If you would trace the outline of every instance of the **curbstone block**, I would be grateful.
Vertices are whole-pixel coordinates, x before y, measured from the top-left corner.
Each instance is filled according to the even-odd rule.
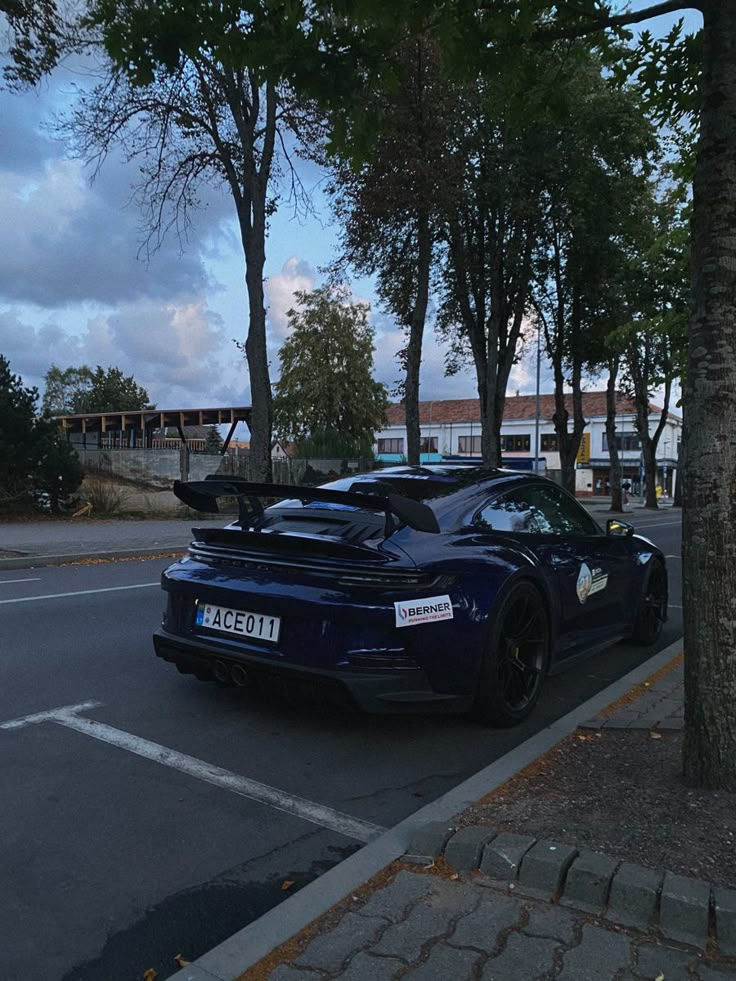
[[[609,897],[607,918],[617,923],[641,929],[648,928],[656,913],[659,893],[663,878],[663,873],[629,863],[623,863],[612,879]]]
[[[451,837],[445,848],[445,859],[456,871],[473,871],[478,869],[484,846],[496,837],[495,830],[486,826],[473,826],[460,829]]]
[[[586,851],[579,854],[568,870],[563,893],[559,903],[563,905],[598,914],[607,902],[611,881],[618,865],[618,861],[599,853]]]
[[[550,841],[540,840],[523,856],[519,873],[519,892],[551,901],[561,892],[567,871],[579,851],[574,847]]]
[[[700,880],[682,876],[667,872],[664,877],[661,894],[660,907],[660,926],[666,937],[698,947],[703,948],[707,940],[711,889],[710,884]]]
[[[731,957],[736,956],[736,890],[719,887],[714,887],[713,891],[715,904],[716,934],[718,944],[721,954]]]
[[[445,822],[433,822],[416,829],[412,836],[406,853],[402,858],[403,862],[416,865],[431,865],[442,854],[446,844],[453,833],[454,829]]]
[[[488,844],[484,848],[480,866],[480,871],[491,878],[508,882],[516,880],[520,864],[524,856],[535,843],[535,839],[529,836],[510,833],[501,833]]]

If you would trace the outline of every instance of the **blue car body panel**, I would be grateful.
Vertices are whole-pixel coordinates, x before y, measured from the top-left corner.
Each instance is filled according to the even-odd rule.
[[[169,597],[163,625],[154,638],[156,653],[185,670],[207,675],[215,665],[238,665],[254,675],[327,685],[346,694],[362,707],[378,710],[425,703],[464,709],[472,704],[494,614],[505,592],[521,579],[533,582],[545,599],[550,627],[550,668],[555,671],[579,656],[616,642],[631,632],[644,590],[648,565],[655,557],[665,566],[663,553],[643,537],[606,534],[571,497],[564,507],[581,509],[589,534],[518,533],[496,530],[478,517],[483,507],[554,484],[544,478],[505,471],[440,466],[415,468],[401,467],[335,482],[326,487],[346,491],[386,481],[399,493],[425,500],[435,514],[440,533],[432,534],[401,524],[385,535],[369,528],[360,540],[352,526],[349,541],[318,524],[341,517],[339,504],[298,503],[298,489],[294,488],[294,499],[262,513],[275,526],[245,531],[236,524],[220,534],[196,533],[189,555],[163,572],[162,585]],[[196,609],[199,602],[281,619],[281,630],[276,643],[240,637],[196,625]],[[450,598],[453,619],[397,627],[397,601],[420,601],[445,596]],[[587,568],[597,585],[582,602],[578,594],[582,567]],[[303,534],[291,527],[298,519],[314,526]],[[354,504],[344,510],[345,521],[357,520]]]

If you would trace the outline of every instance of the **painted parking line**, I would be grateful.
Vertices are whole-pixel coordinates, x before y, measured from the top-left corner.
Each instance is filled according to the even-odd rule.
[[[70,597],[96,594],[155,587],[160,587],[160,581],[150,583],[136,584],[66,592],[0,600],[0,605],[29,602]]]
[[[331,808],[240,775],[97,721],[83,717],[80,713],[102,706],[99,702],[89,701],[25,716],[0,724],[0,730],[13,731],[35,724],[54,723],[79,732],[159,764],[179,771],[220,788],[295,816],[318,826],[366,843],[384,833],[385,828],[356,818]]]
[[[28,582],[41,581],[41,577],[36,577],[34,578],[28,578],[5,580],[0,580],[0,585],[16,583]]]

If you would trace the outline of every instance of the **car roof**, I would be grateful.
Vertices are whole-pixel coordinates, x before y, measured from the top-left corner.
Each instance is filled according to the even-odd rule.
[[[428,503],[439,517],[457,509],[461,510],[471,505],[474,501],[498,490],[506,490],[529,483],[554,483],[546,478],[534,474],[474,464],[434,463],[420,466],[395,466],[353,475],[327,485],[335,487],[339,483],[342,489],[364,482],[378,483],[383,482],[394,485],[396,493]]]

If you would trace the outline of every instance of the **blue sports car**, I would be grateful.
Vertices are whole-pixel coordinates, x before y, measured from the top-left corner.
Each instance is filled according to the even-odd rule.
[[[483,721],[508,727],[526,718],[534,707],[546,674],[625,638],[646,646],[655,642],[666,618],[668,585],[664,554],[622,520],[610,519],[605,532],[574,498],[552,481],[532,475],[473,466],[398,467],[339,479],[319,487],[262,484],[214,477],[198,482],[176,483],[175,494],[200,512],[216,512],[218,499],[238,500],[239,518],[224,528],[195,529],[188,555],[165,570],[161,581],[168,598],[162,626],[153,637],[157,655],[203,680],[239,685],[268,681],[309,686],[376,712],[429,706],[474,711]]]

